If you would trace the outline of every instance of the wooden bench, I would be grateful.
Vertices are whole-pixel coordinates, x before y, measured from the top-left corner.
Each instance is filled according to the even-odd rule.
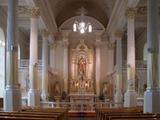
[[[0,116],[0,120],[57,120],[55,119],[51,118],[47,118],[43,119],[45,118],[33,117],[24,117],[10,116]]]
[[[139,115],[132,115],[118,116],[111,116],[110,115],[109,120],[159,120],[160,118],[160,114],[141,114]]]
[[[134,108],[106,108],[96,109],[96,114],[97,120],[107,120],[109,115],[118,115],[122,114],[124,115],[127,114],[125,115],[130,114],[139,114],[143,112],[143,109],[138,107],[139,108],[136,107]]]
[[[3,120],[8,120],[6,119],[13,120],[11,119],[17,120],[15,119],[22,120],[67,120],[68,118],[68,110],[66,109],[47,109],[41,108],[43,109],[37,108],[39,109],[28,109],[17,112],[0,112],[0,120],[2,119]]]
[[[32,112],[36,113],[37,112],[41,112],[43,114],[47,113],[47,114],[51,113],[52,114],[59,114],[60,120],[64,120],[63,119],[67,120],[68,118],[68,109],[64,108],[44,108],[42,109],[27,109],[22,111],[25,112]]]

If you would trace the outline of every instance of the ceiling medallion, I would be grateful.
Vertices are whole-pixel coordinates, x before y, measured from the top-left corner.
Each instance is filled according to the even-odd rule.
[[[74,22],[73,27],[73,31],[75,32],[79,31],[82,35],[83,34],[86,32],[92,32],[92,27],[91,23],[85,23],[84,21],[84,17],[87,12],[84,7],[81,7],[79,11],[76,13],[80,14],[79,17],[80,15],[80,20],[79,21],[77,20]]]

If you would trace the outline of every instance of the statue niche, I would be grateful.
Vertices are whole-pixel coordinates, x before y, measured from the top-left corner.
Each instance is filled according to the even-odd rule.
[[[78,72],[81,76],[85,76],[86,74],[86,58],[85,58],[82,56],[81,55],[78,61]]]
[[[71,72],[70,87],[70,93],[94,93],[94,89],[93,84],[94,86],[93,73],[93,49],[88,49],[87,45],[84,42],[84,40],[80,40],[80,42],[77,46],[76,49],[72,49],[71,52]]]

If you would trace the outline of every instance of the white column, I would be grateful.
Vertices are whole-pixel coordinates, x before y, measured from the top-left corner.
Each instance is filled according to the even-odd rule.
[[[116,39],[116,92],[114,98],[115,103],[117,103],[116,106],[116,107],[120,107],[122,105],[118,104],[123,102],[122,99],[123,99],[122,92],[122,35],[123,35],[122,31],[118,31],[120,30],[116,31],[115,35]]]
[[[4,94],[4,111],[17,111],[21,109],[21,97],[20,86],[18,82],[18,48],[16,39],[17,23],[17,9],[16,9],[18,2],[18,0],[8,0],[8,10],[7,27],[7,38],[6,55],[6,84]]]
[[[158,24],[159,20],[159,11],[158,7],[159,3],[159,0],[148,0],[147,7],[148,12],[147,13],[147,36],[148,52],[147,67],[148,65],[147,72],[147,89],[144,94],[144,113],[159,113],[160,111],[160,82],[159,77],[160,79],[159,68],[159,64],[160,66],[159,59],[159,45],[158,32],[159,28]]]
[[[129,8],[127,11],[127,80],[128,82],[127,87],[128,85],[127,90],[124,96],[124,107],[132,107],[136,106],[137,102],[136,97],[137,99],[137,94],[135,90],[135,66],[136,68],[135,63],[135,16],[136,12],[134,8]]]
[[[50,46],[50,65],[54,73],[56,70],[56,45],[57,47],[56,43],[52,43]]]
[[[114,67],[114,52],[115,44],[111,42],[109,42],[107,43],[108,53],[108,74],[107,72],[108,75],[112,73],[113,73]],[[115,36],[113,35],[111,35],[111,41],[114,41],[115,40]]]
[[[37,79],[37,75],[38,69],[37,71],[38,55],[38,21],[39,9],[35,8],[33,8],[31,12],[31,24],[30,28],[31,26],[30,35],[30,52],[29,69],[29,75],[30,85],[30,89],[28,93],[28,106],[37,107],[35,106],[40,106],[40,94],[38,90],[36,85]]]
[[[64,91],[67,92],[68,92],[68,63],[69,65],[68,60],[68,44],[69,46],[68,39],[68,33],[66,33],[63,37],[64,53],[64,57],[63,70],[64,86]]]
[[[47,30],[43,30],[43,37],[42,52],[42,86],[41,93],[41,97],[43,101],[47,101],[48,99],[48,40],[49,32]]]
[[[96,34],[96,67],[95,65],[96,69],[96,75],[95,73],[96,81],[96,93],[98,97],[100,93],[100,72],[101,74],[100,69],[101,71],[100,67],[101,65],[100,62],[101,64],[100,57],[100,50],[101,38],[101,34]]]

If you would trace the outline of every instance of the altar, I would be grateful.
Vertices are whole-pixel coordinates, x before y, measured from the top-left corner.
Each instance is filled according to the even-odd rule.
[[[75,49],[71,49],[70,58],[70,67],[71,69],[69,83],[69,93],[72,94],[93,94],[95,93],[94,86],[95,82],[94,70],[93,71],[94,65],[93,67],[94,59],[94,50],[89,48],[88,47],[85,43],[83,38],[79,43]]]
[[[94,104],[95,98],[95,94],[71,94],[69,95],[70,99],[71,107],[71,111],[82,111],[80,112],[85,111],[94,111]]]
[[[75,48],[71,49],[70,58],[71,62],[70,63],[71,73],[70,71],[69,88],[69,95],[71,106],[71,111],[94,111],[95,92],[94,86],[95,84],[95,77],[93,73],[94,73],[94,52],[93,48],[89,48],[85,43],[84,39],[81,39],[80,41]]]

